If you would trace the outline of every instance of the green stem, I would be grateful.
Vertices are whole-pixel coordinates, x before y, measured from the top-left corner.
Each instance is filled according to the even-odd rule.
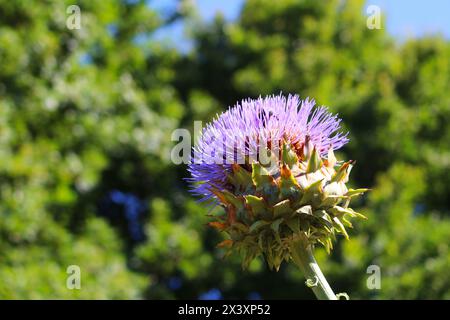
[[[320,269],[313,255],[313,249],[311,245],[304,242],[304,241],[299,240],[291,243],[291,256],[294,262],[301,270],[305,276],[307,285],[311,288],[316,296],[318,300],[337,300],[337,298]]]

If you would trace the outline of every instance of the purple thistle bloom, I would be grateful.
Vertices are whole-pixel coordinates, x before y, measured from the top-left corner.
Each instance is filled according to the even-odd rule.
[[[243,100],[217,117],[203,129],[201,137],[193,149],[193,155],[187,170],[192,174],[188,180],[192,185],[192,192],[206,200],[215,198],[211,190],[216,189],[221,190],[226,187],[227,176],[231,171],[232,163],[246,164],[250,161],[258,161],[261,146],[278,147],[284,140],[298,149],[304,145],[307,136],[322,156],[326,154],[330,148],[338,149],[348,142],[347,134],[339,132],[341,119],[329,113],[326,107],[315,107],[315,100],[300,100],[299,95],[290,95],[286,97],[280,94],[263,98]]]

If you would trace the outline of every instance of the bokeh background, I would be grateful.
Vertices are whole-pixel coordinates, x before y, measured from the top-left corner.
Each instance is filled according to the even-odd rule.
[[[450,49],[449,30],[441,25],[450,6],[442,1],[395,1],[396,6],[381,0],[382,29],[367,29],[366,1],[261,0],[235,1],[140,1],[136,0],[60,1],[0,0],[0,299],[60,299],[220,299],[314,298],[299,271],[292,265],[283,265],[279,272],[270,272],[261,260],[254,261],[248,271],[241,271],[239,256],[223,259],[223,252],[215,247],[222,235],[206,227],[208,208],[188,194],[186,165],[175,165],[170,161],[171,133],[176,128],[192,129],[194,120],[210,121],[214,115],[243,98],[282,92],[312,97],[342,117],[345,129],[350,131],[351,142],[338,153],[338,157],[357,160],[350,183],[354,186],[373,188],[356,206],[370,218],[355,225],[349,242],[341,238],[330,257],[320,248],[317,252],[319,262],[336,292],[348,292],[353,299],[450,299],[450,204]],[[77,4],[81,10],[81,30],[66,28],[67,6]],[[66,286],[68,265],[81,267],[81,290],[69,290]],[[367,289],[367,267],[374,264],[381,268],[381,290]]]

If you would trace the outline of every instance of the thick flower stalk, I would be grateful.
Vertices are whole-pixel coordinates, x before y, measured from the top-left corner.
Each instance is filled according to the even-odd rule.
[[[228,238],[218,245],[228,249],[228,253],[235,251],[243,253],[243,266],[247,267],[256,256],[264,256],[270,268],[278,270],[282,261],[292,261],[299,266],[317,297],[321,299],[337,299],[313,258],[314,245],[321,244],[329,253],[333,247],[333,242],[338,234],[348,238],[346,227],[351,227],[350,218],[365,217],[348,207],[352,198],[361,194],[368,189],[348,189],[346,185],[354,161],[338,162],[333,152],[348,142],[347,135],[339,132],[341,120],[329,113],[325,107],[314,107],[314,100],[299,100],[298,96],[279,96],[245,100],[220,115],[202,131],[202,135],[193,150],[193,155],[189,168],[194,193],[201,196],[203,200],[211,200],[225,208],[223,213],[215,217],[209,225],[227,234]]]

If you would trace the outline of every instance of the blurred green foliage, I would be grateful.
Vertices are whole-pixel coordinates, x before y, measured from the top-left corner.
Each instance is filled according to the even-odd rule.
[[[341,239],[330,256],[320,249],[317,254],[324,271],[337,292],[346,291],[352,298],[393,299],[450,299],[449,205],[450,163],[450,43],[439,36],[396,42],[382,30],[368,30],[363,1],[247,0],[237,21],[227,21],[219,15],[211,22],[203,22],[186,4],[170,14],[160,14],[144,1],[77,1],[82,13],[82,29],[70,30],[66,27],[67,9],[71,1],[0,1],[0,298],[75,298],[116,299],[139,298],[195,298],[212,288],[218,288],[225,298],[247,298],[257,293],[263,298],[313,298],[298,269],[285,264],[278,273],[270,272],[262,261],[255,261],[248,271],[242,272],[238,256],[223,260],[223,252],[215,247],[221,236],[205,226],[210,208],[196,201],[188,192],[186,167],[173,165],[170,160],[171,133],[177,126],[192,129],[194,120],[210,121],[214,115],[240,99],[284,91],[312,97],[341,116],[352,140],[337,156],[358,161],[352,174],[354,186],[368,186],[374,189],[358,205],[370,220],[356,224],[349,241]],[[98,214],[98,201],[113,188],[134,194],[148,203],[148,213],[144,220],[146,241],[134,242],[124,230],[123,222],[113,223]],[[192,29],[193,50],[185,54],[152,36],[165,26],[181,19]],[[66,267],[77,264],[81,269],[81,290],[67,290],[66,285]],[[381,290],[369,290],[366,285],[368,266],[373,264],[381,267]]]

